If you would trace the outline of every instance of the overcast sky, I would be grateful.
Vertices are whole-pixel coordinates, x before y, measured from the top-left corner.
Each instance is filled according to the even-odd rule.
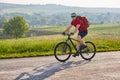
[[[105,7],[116,8],[120,8],[120,0],[0,0],[0,2],[9,3],[24,4],[60,4],[70,6],[86,7]]]

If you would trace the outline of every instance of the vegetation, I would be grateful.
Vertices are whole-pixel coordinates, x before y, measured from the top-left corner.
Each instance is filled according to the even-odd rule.
[[[35,37],[22,39],[14,40],[15,39],[9,40],[1,40],[0,43],[0,58],[8,58],[23,57],[39,56],[53,55],[53,51],[55,46],[58,42],[63,41],[67,38],[60,35],[52,35],[54,36],[49,36]],[[106,51],[113,51],[120,50],[120,38],[118,37],[114,37],[112,40],[111,37],[104,38],[100,37],[97,38],[87,38],[84,40],[89,40],[93,41],[96,45],[97,49],[97,52]]]
[[[31,5],[26,5],[12,4],[0,3],[0,10],[1,8],[0,17],[0,58],[8,58],[25,57],[38,56],[53,55],[53,52],[55,45],[59,42],[63,41],[67,38],[64,36],[60,35],[65,29],[67,27],[63,27],[69,25],[71,19],[69,14],[72,12],[76,12],[76,13],[87,17],[92,25],[91,25],[89,29],[89,33],[85,40],[89,40],[94,42],[96,44],[97,50],[98,52],[103,51],[113,51],[120,50],[120,8],[87,8],[75,7],[71,7],[60,5],[49,4],[43,5],[35,5],[29,4]],[[17,38],[23,36],[24,34],[24,32],[27,38],[15,39],[8,39],[9,37],[7,36],[10,35]],[[28,23],[31,27],[29,32],[25,33],[28,28],[26,21],[28,22]],[[7,34],[7,35],[3,35],[2,31]],[[15,16],[24,16],[22,17],[13,17]],[[72,36],[75,38],[76,38],[76,36]],[[2,27],[3,24],[3,29],[1,29]],[[3,39],[6,38],[8,38],[7,39]],[[24,19],[25,17],[25,21]]]
[[[1,40],[0,43],[0,58],[6,58],[25,57],[38,56],[53,55],[53,51],[55,46],[58,42],[64,41],[66,38],[66,36],[63,36],[59,34],[55,34],[55,35],[44,36],[36,37],[24,38],[16,40],[15,39]],[[120,34],[119,35],[120,31],[120,27],[119,29],[120,24],[106,24],[102,25],[92,25],[89,30],[89,34],[85,39],[85,40],[89,40],[94,42],[95,43],[97,48],[97,52],[106,51],[113,51],[120,50],[120,36],[119,38]],[[64,27],[57,27],[59,28],[54,27],[50,27],[48,28],[39,28],[36,30],[40,30],[53,31],[61,32],[66,28]],[[76,38],[76,34],[75,36],[72,37],[75,38]]]
[[[0,3],[0,10],[1,8],[0,17],[0,28],[2,23],[3,22],[8,19],[15,16],[24,16],[27,21],[31,27],[43,26],[47,25],[52,26],[65,26],[69,24],[70,20],[70,15],[68,15],[72,12],[77,12],[75,13],[79,14],[83,16],[86,16],[89,20],[91,24],[96,24],[100,23],[98,24],[111,23],[120,23],[120,8],[87,8],[75,7],[71,7],[60,5],[49,4],[45,5],[24,5],[14,4],[10,4]]]
[[[27,23],[24,18],[25,17],[18,16],[13,17],[15,18],[10,19],[7,21],[3,23],[3,33],[11,36],[11,37],[15,37],[16,39],[23,36],[24,35],[27,30],[28,32],[29,27]]]

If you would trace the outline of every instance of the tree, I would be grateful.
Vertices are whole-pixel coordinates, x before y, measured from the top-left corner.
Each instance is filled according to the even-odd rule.
[[[0,16],[0,29],[2,27],[2,23],[7,20],[5,16]]]
[[[3,23],[2,27],[3,29],[3,33],[11,36],[12,37],[17,38],[15,39],[22,37],[25,33],[25,32],[29,30],[29,27],[25,19],[23,18],[25,17],[20,16],[16,16]]]

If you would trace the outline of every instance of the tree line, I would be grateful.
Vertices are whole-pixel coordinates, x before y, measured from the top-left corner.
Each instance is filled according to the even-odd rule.
[[[21,13],[9,13],[11,14],[6,14],[0,15],[0,27],[1,27],[3,22],[15,16],[22,16],[27,20],[28,24],[32,27],[36,27],[48,25],[49,26],[65,26],[69,25],[70,21],[71,21],[70,17],[70,13],[60,13],[49,15],[49,12],[48,15],[44,15],[40,13],[29,14]],[[92,25],[93,24],[97,24],[112,23],[120,23],[120,14],[116,13],[111,13],[107,12],[109,13],[95,13],[97,14],[93,13],[95,14],[91,13],[84,13],[80,14],[78,13],[79,15],[86,16]]]

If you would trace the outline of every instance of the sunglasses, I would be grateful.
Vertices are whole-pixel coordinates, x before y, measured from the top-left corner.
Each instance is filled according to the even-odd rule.
[[[71,16],[71,18],[77,17],[75,16]]]

